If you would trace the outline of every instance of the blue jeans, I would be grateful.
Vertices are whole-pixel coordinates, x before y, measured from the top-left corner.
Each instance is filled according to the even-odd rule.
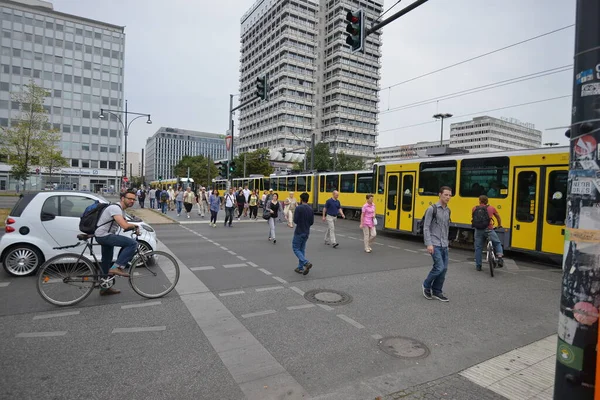
[[[127,263],[131,261],[136,251],[137,245],[137,241],[131,238],[115,234],[111,234],[109,235],[95,238],[102,248],[102,256],[101,267],[103,274],[107,274],[112,262],[114,247],[121,247],[122,249],[115,263],[117,265],[123,267],[127,265]]]
[[[298,235],[294,234],[292,242],[292,248],[295,255],[299,259],[298,269],[303,270],[304,266],[308,261],[305,256],[306,245],[309,235],[307,234],[302,235]]]
[[[177,214],[180,214],[182,210],[182,201],[177,200],[176,202]]]
[[[434,246],[434,253],[432,254],[433,264],[432,270],[429,273],[423,284],[426,289],[431,289],[434,295],[442,293],[443,285],[444,283],[448,265],[448,247]]]
[[[165,214],[167,213],[167,209],[168,203],[166,202],[161,202],[160,204],[162,213]]]
[[[154,209],[155,207],[155,198],[150,198],[150,208]]]
[[[503,253],[502,245],[497,234],[497,232],[492,229],[475,229],[474,237],[475,245],[475,259],[477,268],[482,268],[482,251],[484,247],[487,236],[488,234],[492,242],[496,255],[502,255]]]

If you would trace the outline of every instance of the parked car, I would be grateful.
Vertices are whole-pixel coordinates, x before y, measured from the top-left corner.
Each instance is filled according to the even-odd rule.
[[[76,236],[80,233],[79,228],[80,218],[86,208],[97,200],[103,203],[109,203],[103,196],[86,192],[62,191],[50,191],[22,195],[10,212],[5,222],[5,233],[0,239],[0,261],[7,272],[14,276],[25,276],[34,274],[44,261],[54,256],[67,252],[81,252],[83,247],[65,250],[54,250],[53,247],[71,245],[77,243]],[[130,222],[140,226],[139,246],[144,250],[156,250],[156,234],[153,228],[137,217],[126,214],[126,219]],[[94,242],[94,252],[97,258],[101,260],[101,252],[100,245]],[[113,261],[122,249],[116,246]],[[130,236],[130,232],[125,233],[119,230],[121,235]]]

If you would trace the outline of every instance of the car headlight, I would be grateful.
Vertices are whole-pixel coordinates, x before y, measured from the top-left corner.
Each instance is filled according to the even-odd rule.
[[[148,225],[144,224],[140,224],[141,227],[148,232],[155,232],[155,230]]]

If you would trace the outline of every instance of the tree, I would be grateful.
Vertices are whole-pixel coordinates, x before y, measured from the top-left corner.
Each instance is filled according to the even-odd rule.
[[[173,168],[173,172],[175,176],[182,178],[187,177],[188,166],[190,170],[190,176],[197,184],[208,187],[212,185],[209,179],[209,174],[211,180],[219,175],[213,160],[202,155],[194,156],[185,155]]]
[[[343,152],[337,153],[337,160],[336,171],[348,171],[363,170],[365,166],[362,158],[357,156],[347,155]]]
[[[44,151],[40,157],[40,163],[39,165],[47,171],[49,175],[50,181],[52,181],[52,177],[54,172],[58,171],[62,168],[68,166],[68,160],[62,156],[62,152],[58,147],[58,142],[53,144],[49,144],[48,148]]]
[[[270,156],[269,149],[259,149],[252,152],[240,153],[234,160],[236,164],[236,169],[231,176],[235,178],[240,177],[244,177],[244,157],[246,162],[246,176],[253,174],[258,174],[264,176],[268,176],[273,172],[273,168],[270,164]]]
[[[328,171],[332,169],[332,156],[329,147],[328,143],[319,143],[315,145],[315,157],[314,168],[318,171]],[[309,148],[306,155],[307,159],[307,168],[310,169],[311,165],[312,152]],[[295,169],[304,170],[304,163],[302,162],[295,166]]]
[[[23,186],[31,173],[31,166],[39,165],[41,160],[50,152],[54,151],[56,145],[61,139],[61,134],[50,128],[46,111],[43,107],[44,98],[49,96],[49,92],[32,82],[25,85],[23,92],[11,94],[12,102],[18,103],[20,112],[16,124],[9,128],[0,128],[0,151],[9,157],[7,161],[11,168],[11,172],[15,179],[23,181]]]

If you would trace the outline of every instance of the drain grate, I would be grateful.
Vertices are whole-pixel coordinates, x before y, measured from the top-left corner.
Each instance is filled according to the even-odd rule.
[[[379,348],[384,352],[395,357],[409,359],[418,359],[427,357],[430,353],[430,352],[426,345],[414,339],[403,337],[389,337],[383,338],[379,341]]]
[[[325,304],[330,305],[344,305],[352,302],[352,297],[348,294],[344,292],[339,291],[330,289],[313,289],[306,292],[305,291],[304,298],[313,303]]]

